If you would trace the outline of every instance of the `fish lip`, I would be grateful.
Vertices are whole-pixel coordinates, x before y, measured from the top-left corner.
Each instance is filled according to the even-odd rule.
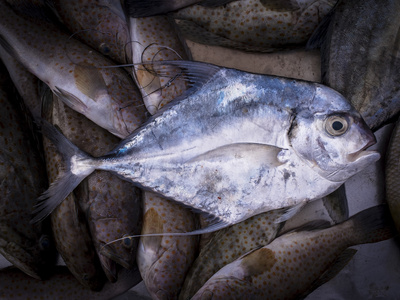
[[[361,149],[355,152],[348,154],[347,157],[348,161],[353,162],[354,162],[363,158],[370,157],[378,154],[380,156],[379,152],[372,150],[365,150],[376,143],[376,140],[374,136],[374,139],[372,139],[365,144]]]

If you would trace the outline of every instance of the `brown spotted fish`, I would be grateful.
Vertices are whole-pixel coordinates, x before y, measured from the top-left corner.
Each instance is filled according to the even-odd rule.
[[[142,105],[142,101],[136,87],[127,73],[118,68],[99,68],[116,65],[112,61],[107,59],[101,54],[73,38],[67,33],[50,23],[43,20],[37,20],[15,12],[6,2],[0,2],[0,17],[2,21],[0,25],[0,46],[23,65],[32,73],[48,85],[53,92],[70,107],[81,113],[100,126],[117,136],[124,137],[145,120],[145,109]]]
[[[331,9],[337,0],[278,0],[241,0],[229,3],[223,6],[211,7],[196,5],[185,8],[173,14],[182,33],[187,38],[198,43],[233,48],[248,51],[270,52],[286,48],[298,47],[305,44],[321,20]]]
[[[154,16],[156,17],[136,18],[130,18],[129,23],[131,46],[132,51],[131,56],[132,63],[152,62],[156,61],[169,60],[190,59],[190,53],[184,42],[176,33],[174,27],[166,16]],[[136,65],[133,69],[134,78],[142,94],[145,105],[149,113],[153,115],[163,106],[176,97],[182,94],[187,88],[186,82],[172,71],[168,76],[160,76],[156,75],[150,66]]]
[[[250,218],[243,222],[221,230],[216,233],[204,248],[202,248],[199,255],[196,259],[186,277],[185,282],[179,297],[181,299],[190,299],[205,283],[213,275],[220,269],[238,258],[244,254],[252,250],[269,244],[276,236],[283,224],[277,220],[285,213],[286,209],[280,209],[267,212]]]
[[[92,290],[101,290],[106,278],[103,272],[93,244],[85,216],[80,207],[76,195],[72,192],[67,196],[66,201],[53,212],[50,217],[55,241],[57,249],[69,270],[83,286]],[[43,140],[45,151],[48,175],[50,183],[54,182],[62,173],[63,167],[63,163],[61,158],[54,147],[48,139],[44,138]],[[47,89],[47,94],[44,98],[43,117],[47,120],[58,126],[67,125],[69,120],[63,115],[61,110],[53,112],[53,105],[49,101],[53,96],[51,92]],[[75,127],[69,127],[70,130],[75,131]]]
[[[47,184],[47,177],[45,171],[45,164],[38,146],[40,140],[35,132],[31,117],[27,109],[22,110],[12,88],[12,83],[5,68],[1,64],[0,69],[0,193],[0,254],[15,266],[27,274],[37,279],[48,277],[56,261],[56,251],[52,240],[50,227],[47,221],[33,225],[29,223],[34,204],[34,198],[42,193]]]
[[[250,252],[218,271],[197,293],[192,299],[295,299],[309,290],[326,270],[330,268],[334,262],[340,264],[337,260],[348,247],[360,244],[378,242],[393,237],[394,230],[387,206],[383,205],[370,208],[355,215],[343,223],[324,229],[319,229],[304,231],[298,231],[286,234],[276,239],[266,246]],[[341,258],[347,263],[350,258],[345,256]],[[346,253],[352,257],[355,251]]]
[[[51,300],[55,299],[64,300],[106,300],[111,299],[125,292],[129,289],[137,284],[141,281],[140,273],[137,269],[129,270],[122,269],[118,275],[119,280],[115,283],[106,283],[103,289],[99,292],[93,291],[82,286],[74,277],[65,266],[58,266],[53,276],[47,280],[43,281],[34,280],[14,268],[8,268],[0,270],[0,280],[1,284],[0,293],[0,299],[5,300],[21,300],[34,299]]]
[[[125,51],[130,47],[128,26],[121,6],[120,1],[92,0],[79,1],[75,0],[71,1],[67,0],[54,0],[53,3],[59,16],[70,31],[74,33],[74,37],[78,38],[101,53],[122,64],[127,63]]]
[[[137,261],[143,279],[149,292],[153,299],[176,299],[185,279],[188,270],[195,258],[198,239],[196,236],[185,236],[181,237],[164,235],[166,236],[146,237],[141,237],[138,250]],[[191,231],[196,229],[196,224],[194,216],[188,209],[181,206],[154,193],[146,192],[144,195],[144,216],[142,234],[154,233],[185,232]]]

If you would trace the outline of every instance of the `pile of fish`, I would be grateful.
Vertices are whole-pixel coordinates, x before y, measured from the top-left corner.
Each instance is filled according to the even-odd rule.
[[[151,299],[301,299],[331,279],[344,268],[357,252],[351,246],[382,241],[395,237],[400,225],[397,191],[398,125],[388,150],[387,169],[387,203],[363,210],[349,218],[344,182],[381,159],[379,152],[366,149],[376,143],[375,130],[396,119],[399,111],[400,69],[400,1],[355,0],[309,1],[239,0],[205,1],[1,0],[0,5],[0,164],[0,254],[14,266],[0,270],[0,299],[25,299],[29,296],[47,299],[112,299],[143,281]],[[184,38],[208,45],[230,47],[244,51],[274,52],[308,48],[321,48],[322,83],[247,72],[193,60]],[[317,201],[323,202],[330,216],[330,221],[313,216],[307,221],[300,218],[301,212]],[[59,254],[65,266],[55,266]]]

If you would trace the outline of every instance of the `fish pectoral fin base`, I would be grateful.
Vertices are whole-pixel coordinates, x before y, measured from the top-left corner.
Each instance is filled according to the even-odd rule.
[[[218,147],[194,157],[187,161],[186,163],[192,163],[201,161],[205,161],[209,162],[223,160],[251,161],[255,161],[260,162],[265,165],[272,167],[276,167],[284,163],[278,158],[278,154],[281,152],[282,148],[264,144],[248,143],[235,143]]]
[[[87,66],[75,65],[74,70],[74,75],[76,87],[84,94],[95,101],[98,93],[100,90],[107,94],[107,86],[103,77],[99,69],[92,66]]]
[[[56,87],[53,91],[54,94],[68,106],[74,110],[81,113],[87,111],[88,108],[84,102],[83,102],[78,98],[72,94],[58,87]]]

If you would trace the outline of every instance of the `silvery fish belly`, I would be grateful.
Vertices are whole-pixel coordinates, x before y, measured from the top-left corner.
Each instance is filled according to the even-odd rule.
[[[215,217],[227,224],[232,224],[268,210],[300,204],[313,199],[322,197],[336,189],[347,179],[380,157],[379,153],[363,150],[376,142],[375,138],[358,113],[342,96],[333,90],[320,84],[264,75],[258,75],[202,63],[180,62],[160,62],[160,74],[165,66],[180,67],[183,75],[195,85],[184,97],[176,99],[126,139],[111,154],[94,159],[68,143],[47,125],[43,129],[71,159],[69,173],[42,196],[38,205],[36,219],[43,217],[55,206],[62,201],[65,192],[95,169],[112,170],[124,178],[190,207]]]

